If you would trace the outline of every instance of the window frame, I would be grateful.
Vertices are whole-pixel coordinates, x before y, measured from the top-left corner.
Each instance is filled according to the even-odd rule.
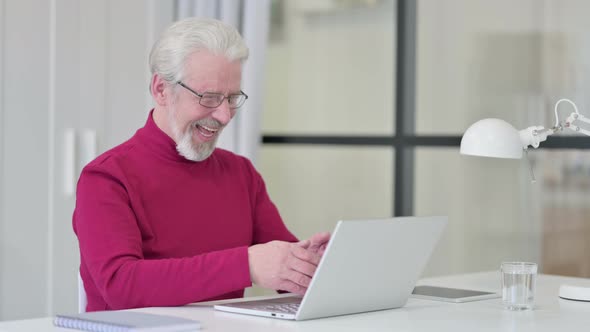
[[[462,135],[417,135],[415,131],[416,97],[416,52],[417,0],[397,0],[396,40],[394,44],[396,48],[396,66],[395,89],[396,103],[392,111],[395,112],[395,131],[393,135],[378,136],[340,135],[336,136],[324,135],[276,135],[262,134],[262,144],[277,144],[359,146],[387,146],[394,149],[394,160],[393,164],[394,182],[391,184],[393,188],[392,216],[409,216],[414,214],[414,195],[415,149],[425,147],[456,147],[458,154]],[[550,136],[539,149],[590,149],[590,137],[570,136]]]

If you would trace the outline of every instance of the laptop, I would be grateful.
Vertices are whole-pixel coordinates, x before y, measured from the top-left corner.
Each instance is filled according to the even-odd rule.
[[[215,305],[215,310],[293,320],[305,320],[403,307],[404,306],[424,268],[446,224],[448,217],[402,217],[372,220],[339,221],[307,291],[303,297],[279,295],[275,298],[260,300],[245,299],[241,301]]]

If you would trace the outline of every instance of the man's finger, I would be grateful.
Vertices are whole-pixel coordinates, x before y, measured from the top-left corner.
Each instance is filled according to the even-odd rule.
[[[314,274],[316,270],[317,266],[306,261],[302,260],[298,258],[293,255],[289,260],[288,258],[287,264],[287,268],[304,274],[310,277],[312,277]]]
[[[302,295],[304,295],[308,287],[304,287],[297,284],[289,280],[285,279],[280,281],[278,289],[292,293]]]
[[[299,246],[303,248],[308,249],[311,244],[311,241],[309,240],[302,240],[304,241],[300,241],[296,244]]]
[[[318,265],[321,259],[320,255],[310,250],[306,250],[306,249],[299,246],[292,246],[291,248],[291,252],[293,255],[301,260],[308,262],[316,266]]]
[[[308,276],[302,273],[298,272],[294,270],[284,270],[282,274],[281,275],[281,279],[283,280],[287,280],[305,289],[307,289],[307,288],[311,282],[311,278]]]
[[[324,233],[317,233],[312,236],[309,240],[311,244],[310,243],[309,249],[311,250],[318,251],[321,246],[326,245],[328,242],[331,236],[331,234],[327,232],[322,232]]]

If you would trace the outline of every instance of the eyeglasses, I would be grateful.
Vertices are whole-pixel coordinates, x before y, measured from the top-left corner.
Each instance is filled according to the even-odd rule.
[[[226,98],[228,101],[229,106],[232,110],[238,108],[242,106],[248,97],[241,89],[239,94],[233,94],[226,96],[222,94],[218,93],[214,93],[206,92],[201,94],[195,91],[180,81],[176,83],[186,89],[199,98],[199,104],[205,107],[210,108],[215,108],[220,106]]]

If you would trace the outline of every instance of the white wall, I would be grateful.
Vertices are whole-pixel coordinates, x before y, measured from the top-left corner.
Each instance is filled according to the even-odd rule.
[[[76,137],[74,182],[89,156],[83,145],[85,132],[95,132],[97,136],[96,153],[101,152],[126,140],[144,123],[150,107],[148,88],[149,76],[147,57],[150,47],[162,28],[172,21],[173,1],[150,1],[4,0],[0,4],[0,29],[4,29],[0,43],[0,74],[0,172],[0,319],[14,319],[43,316],[59,312],[74,312],[77,308],[77,271],[79,262],[77,241],[70,226],[75,196],[64,192],[65,175],[64,132],[73,128]]]
[[[9,317],[22,317],[23,312],[33,315],[42,315],[46,309],[45,297],[47,292],[47,266],[48,230],[47,217],[49,210],[47,199],[48,187],[49,141],[48,116],[49,92],[47,88],[49,80],[48,62],[49,46],[48,30],[49,24],[49,3],[27,0],[23,1],[5,1],[2,20],[4,29],[2,51],[4,62],[2,81],[3,93],[2,113],[4,121],[2,131],[3,140],[2,153],[2,224],[0,236],[0,310]]]

